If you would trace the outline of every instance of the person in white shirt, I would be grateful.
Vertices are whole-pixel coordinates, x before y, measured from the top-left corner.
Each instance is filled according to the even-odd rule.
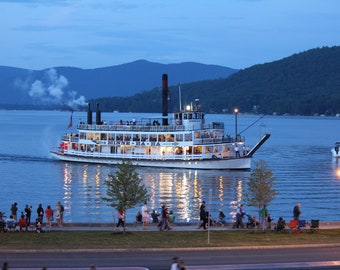
[[[149,211],[147,207],[147,203],[145,200],[143,207],[142,205],[142,209],[140,210],[142,210],[143,222],[143,229],[146,229],[149,222]]]

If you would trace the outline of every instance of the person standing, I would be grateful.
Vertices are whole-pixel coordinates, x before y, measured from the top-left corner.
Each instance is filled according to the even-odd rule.
[[[205,219],[206,219],[205,201],[202,201],[202,202],[200,206],[200,220],[198,228],[204,227],[205,228],[206,223]]]
[[[50,205],[48,205],[46,211],[45,209],[46,220],[50,228],[52,227],[53,215],[53,210],[52,210]]]
[[[147,229],[147,226],[149,222],[149,211],[147,207],[147,203],[145,200],[144,204],[144,206],[143,204],[141,211],[142,209],[143,223],[143,229]]]
[[[260,220],[261,228],[263,231],[266,227],[266,223],[268,215],[268,211],[266,207],[266,204],[264,204],[262,210],[261,208],[259,215],[260,213]]]
[[[17,213],[18,207],[17,209],[17,204],[15,201],[11,206],[11,214],[14,220],[17,221]]]
[[[59,202],[58,202],[60,205],[60,227],[63,227],[64,219],[64,213],[65,209],[63,205]]]
[[[43,222],[44,211],[44,208],[43,208],[41,203],[40,203],[37,209],[38,220],[39,218],[41,223]]]
[[[26,217],[27,226],[29,226],[31,221],[32,206],[29,207],[26,203],[26,205],[24,211],[25,211]]]
[[[301,204],[300,203],[296,203],[298,204],[294,207],[293,212],[294,220],[299,220],[299,219],[301,212],[300,208]]]
[[[55,215],[57,223],[58,226],[61,227],[61,205],[59,201],[56,206],[55,213]]]

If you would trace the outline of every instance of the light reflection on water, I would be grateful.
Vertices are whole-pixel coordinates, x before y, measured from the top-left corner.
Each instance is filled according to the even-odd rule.
[[[249,172],[217,171],[186,170],[138,168],[138,172],[144,181],[151,197],[148,203],[149,208],[159,211],[162,204],[166,203],[169,209],[175,212],[177,222],[192,222],[198,220],[200,203],[204,200],[208,203],[209,199],[209,190],[212,189],[212,197],[211,212],[216,214],[220,208],[226,213],[230,213],[230,220],[235,212],[237,205],[242,199],[242,185],[244,180],[249,176]],[[103,183],[107,176],[115,173],[116,168],[108,166],[80,164],[74,163],[62,163],[64,179],[63,190],[63,203],[65,207],[65,221],[72,221],[76,215],[87,216],[80,219],[88,220],[91,222],[96,222],[111,217],[111,210],[100,198],[106,196],[106,187]],[[136,208],[127,211],[127,220],[132,222],[140,206]],[[80,220],[78,216],[76,220]]]

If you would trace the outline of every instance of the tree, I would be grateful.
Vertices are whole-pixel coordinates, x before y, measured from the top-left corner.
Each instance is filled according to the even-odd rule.
[[[132,164],[130,161],[124,161],[118,165],[118,169],[115,175],[109,174],[108,179],[105,180],[104,184],[107,185],[107,189],[106,193],[107,197],[102,197],[102,200],[108,202],[108,206],[110,206],[118,210],[123,210],[126,217],[126,210],[129,209],[134,208],[136,205],[148,200],[149,196],[148,192],[141,179],[138,173],[136,172],[137,166]],[[124,233],[125,231],[125,225],[124,227]]]
[[[244,200],[248,205],[253,206],[258,208],[260,214],[260,211],[264,206],[269,204],[275,197],[279,193],[272,187],[276,179],[273,175],[272,171],[268,169],[267,163],[263,160],[259,161],[254,163],[255,164],[255,168],[252,172],[249,178],[246,186],[246,190],[244,194]]]

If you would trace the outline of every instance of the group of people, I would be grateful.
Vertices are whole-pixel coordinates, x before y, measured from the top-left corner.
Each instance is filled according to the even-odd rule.
[[[262,208],[259,212],[259,222],[254,214],[253,218],[251,215],[247,215],[247,213],[243,210],[243,206],[244,205],[240,204],[236,212],[236,220],[234,224],[233,223],[233,228],[244,228],[243,220],[244,216],[248,216],[247,228],[258,227],[262,230],[269,229],[273,228],[272,227],[272,223],[273,219],[267,209],[266,204],[264,204]],[[300,217],[301,211],[300,206],[301,208],[301,203],[297,203],[294,207],[293,212],[293,218],[298,221]],[[286,225],[285,220],[281,217],[280,216],[275,227],[275,230],[279,231],[284,230]]]
[[[209,225],[210,226],[217,225],[224,226],[226,222],[226,217],[222,210],[223,209],[220,209],[216,220],[214,220],[209,212],[209,211],[206,210],[206,204],[203,200],[200,206],[200,218],[199,222],[198,227],[199,228],[207,229]]]
[[[167,230],[171,230],[170,224],[174,222],[175,220],[175,216],[172,210],[169,211],[167,206],[164,203],[161,207],[161,211],[159,214],[156,210],[152,210],[151,214],[150,211],[147,205],[147,204],[146,200],[141,208],[141,211],[138,211],[136,215],[136,224],[142,224],[144,230],[148,230],[147,229],[150,222],[158,224],[158,227],[160,231]],[[118,230],[120,226],[124,228],[125,228],[125,215],[124,211],[120,209],[119,211],[118,209],[118,221],[116,225],[116,230]]]
[[[15,231],[18,226],[20,231],[27,231],[31,226],[33,229],[33,224],[31,220],[32,212],[33,212],[32,207],[27,204],[21,213],[19,218],[18,215],[18,205],[16,201],[11,205],[10,212],[10,216],[4,220],[2,219],[5,217],[4,213],[0,212],[0,220],[4,225],[2,229],[9,231]],[[37,232],[42,232],[43,220],[45,216],[46,219],[46,225],[52,228],[52,223],[55,216],[58,227],[62,227],[63,222],[64,210],[64,206],[59,202],[58,202],[54,211],[49,204],[45,210],[40,203],[36,210],[37,216],[34,227]]]

